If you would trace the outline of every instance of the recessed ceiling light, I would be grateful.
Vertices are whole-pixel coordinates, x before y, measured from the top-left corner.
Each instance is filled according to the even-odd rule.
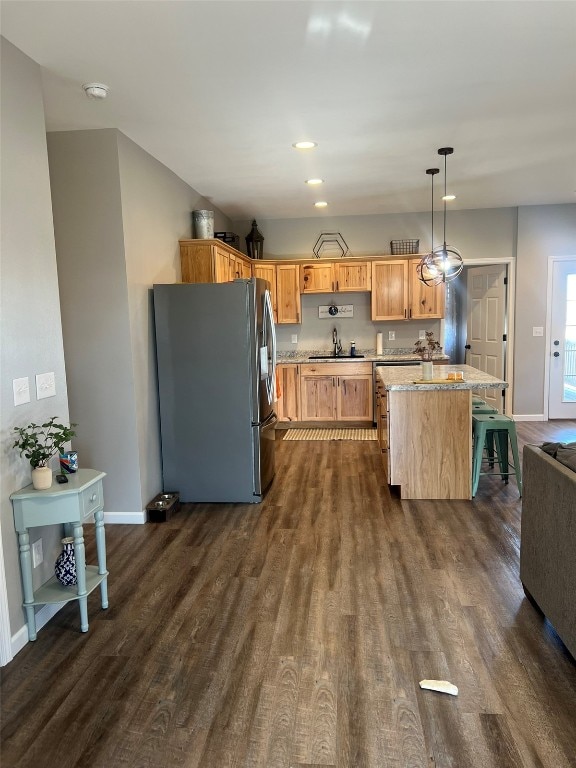
[[[446,195],[442,197],[442,200],[449,201],[456,199],[456,196],[454,195]]]
[[[319,185],[325,182],[324,181],[323,179],[316,178],[312,178],[305,181],[306,184],[311,185]]]
[[[311,149],[316,147],[318,143],[311,141],[299,141],[292,144],[293,147],[299,149]]]
[[[328,206],[328,203],[325,201],[319,201],[314,204],[316,208],[323,208]]]

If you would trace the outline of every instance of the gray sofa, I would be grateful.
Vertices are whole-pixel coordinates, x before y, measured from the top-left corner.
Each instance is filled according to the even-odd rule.
[[[540,609],[553,626],[572,656],[576,659],[576,472],[536,446],[525,445],[523,455],[523,485],[520,562],[520,577],[527,597]],[[567,455],[564,449],[563,458]]]

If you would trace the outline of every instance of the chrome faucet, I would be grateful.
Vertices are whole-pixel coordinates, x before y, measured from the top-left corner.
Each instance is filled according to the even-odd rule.
[[[342,353],[342,346],[341,342],[338,338],[337,328],[333,328],[333,344],[334,348],[333,353],[335,357]]]

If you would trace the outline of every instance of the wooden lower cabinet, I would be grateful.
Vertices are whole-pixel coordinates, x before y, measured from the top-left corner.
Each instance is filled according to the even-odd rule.
[[[301,393],[301,421],[336,421],[373,422],[372,363],[327,363],[318,365],[308,364],[300,365]]]
[[[289,422],[301,420],[300,415],[300,366],[296,364],[279,364],[277,367],[277,372],[280,394],[277,401],[276,410],[279,421]]]
[[[402,498],[415,499],[471,499],[472,438],[471,401],[471,390],[446,390],[388,391],[388,483],[400,486]]]
[[[382,383],[378,382],[376,386],[376,417],[377,439],[385,474],[387,478],[387,482],[390,483],[390,474],[389,470],[390,464],[388,458],[389,439],[388,420],[388,402],[387,393]]]

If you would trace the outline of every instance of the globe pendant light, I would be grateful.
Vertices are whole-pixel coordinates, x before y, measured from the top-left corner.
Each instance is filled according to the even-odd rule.
[[[439,273],[433,263],[434,255],[433,251],[434,245],[434,176],[439,173],[439,168],[431,168],[426,170],[426,174],[431,175],[431,251],[423,257],[416,267],[419,280],[425,284],[431,286],[437,284]]]
[[[441,278],[438,282],[446,282],[453,279],[459,275],[463,268],[463,262],[460,253],[455,247],[446,245],[446,207],[447,185],[446,157],[454,152],[453,147],[445,147],[438,150],[438,154],[444,157],[444,186],[443,209],[443,245],[433,249],[434,259],[433,258],[434,265],[438,268]]]

